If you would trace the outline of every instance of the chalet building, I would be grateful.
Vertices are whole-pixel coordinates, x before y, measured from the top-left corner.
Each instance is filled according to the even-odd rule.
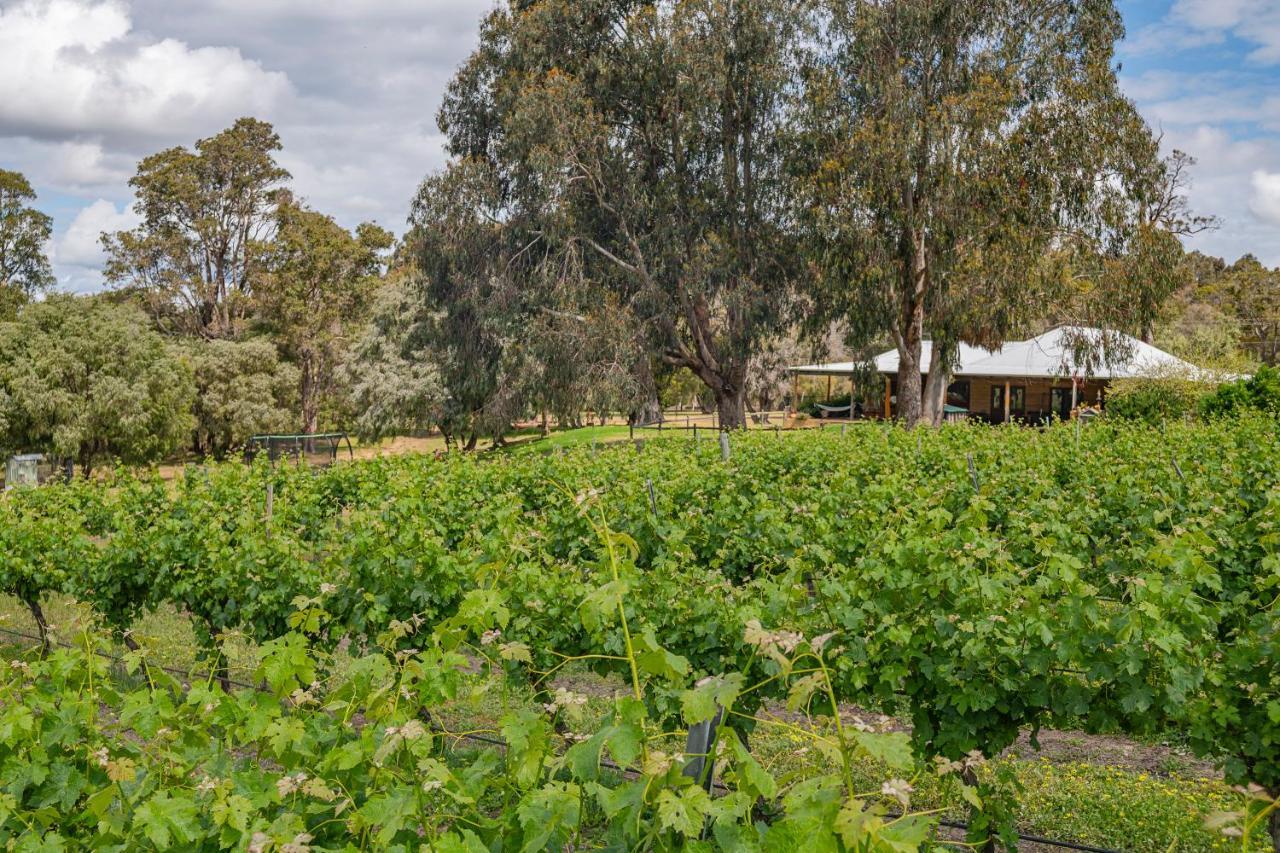
[[[1120,333],[1105,334],[1098,329],[1059,326],[1029,340],[1009,342],[995,351],[961,344],[958,366],[947,392],[947,420],[979,419],[998,424],[1012,420],[1041,424],[1052,416],[1065,420],[1081,408],[1104,406],[1107,385],[1114,379],[1171,373],[1198,374],[1200,369],[1149,344]],[[793,380],[793,399],[799,399],[800,381],[825,381],[828,401],[843,386],[850,387],[856,373],[865,374],[866,366],[847,362],[789,367]],[[874,370],[884,378],[883,403],[861,413],[865,416],[891,418],[897,413],[899,358],[896,348],[874,358]],[[1076,363],[1077,344],[1084,340],[1094,341],[1100,353],[1088,366]],[[836,417],[848,417],[850,407],[818,406],[824,413]],[[931,354],[931,343],[923,342],[922,363],[927,368]]]

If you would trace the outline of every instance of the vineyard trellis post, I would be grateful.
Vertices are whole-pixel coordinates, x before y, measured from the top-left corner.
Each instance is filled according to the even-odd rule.
[[[686,739],[685,754],[690,757],[682,772],[684,776],[695,779],[709,794],[713,788],[715,764],[714,749],[719,726],[723,718],[724,709],[718,705],[713,718],[691,725]]]
[[[727,462],[730,460],[730,441],[728,433],[722,430],[719,435],[719,441],[722,461]]]
[[[973,455],[972,453],[968,453],[967,456],[968,467],[971,478],[972,484],[975,494],[980,493],[980,485],[979,478]]]

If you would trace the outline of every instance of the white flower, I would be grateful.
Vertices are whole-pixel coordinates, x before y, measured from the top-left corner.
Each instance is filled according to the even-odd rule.
[[[913,787],[906,780],[900,779],[890,779],[882,784],[881,794],[892,797],[896,799],[900,802],[904,809],[909,807],[910,795],[913,791]]]
[[[217,787],[217,781],[211,778],[206,776],[197,785],[195,789],[198,793],[208,793],[214,791]]]
[[[254,833],[247,848],[247,853],[264,853],[271,840],[269,836],[264,833],[259,831]]]
[[[291,841],[281,846],[281,853],[307,853],[311,849],[309,844],[314,838],[309,834],[304,832],[296,835]]]
[[[555,694],[555,704],[560,707],[565,708],[579,708],[585,706],[588,701],[587,697],[562,688],[557,688]]]
[[[337,591],[337,586],[334,584],[325,582],[320,584],[319,590],[322,596],[329,595]]]
[[[107,767],[110,761],[108,749],[105,747],[101,747],[98,749],[93,751],[91,754],[99,766],[103,768]]]
[[[432,779],[423,782],[422,787],[423,791],[430,791],[439,789],[443,787],[443,781]]]
[[[819,636],[810,641],[810,647],[816,652],[821,652],[828,642],[839,633],[834,631]]]
[[[277,780],[276,785],[279,795],[282,799],[295,792],[300,789],[307,779],[306,774],[300,772],[292,776],[286,775]]]
[[[482,645],[487,646],[492,644],[498,640],[501,636],[501,630],[496,629],[483,632],[480,641]]]
[[[414,740],[419,738],[426,734],[426,730],[422,723],[415,719],[408,721],[400,727],[399,734],[405,740]]]

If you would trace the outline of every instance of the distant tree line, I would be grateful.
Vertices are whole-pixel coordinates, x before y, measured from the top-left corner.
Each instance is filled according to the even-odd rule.
[[[1232,265],[1183,251],[1181,238],[1217,224],[1189,209],[1185,194],[1194,160],[1180,151],[1161,158],[1159,141],[1117,87],[1115,47],[1124,30],[1112,1],[994,0],[960,4],[921,0],[700,0],[671,4],[632,0],[510,0],[485,17],[478,47],[452,78],[438,115],[450,161],[419,186],[403,240],[368,222],[350,231],[293,195],[273,127],[249,117],[213,137],[144,158],[132,180],[139,227],[103,236],[109,292],[92,298],[46,297],[53,279],[42,249],[52,230],[22,175],[0,171],[0,417],[0,450],[41,449],[79,461],[153,458],[178,448],[221,457],[258,432],[348,429],[370,438],[433,428],[466,449],[527,419],[573,427],[614,412],[647,423],[674,401],[705,406],[727,428],[746,425],[748,409],[782,405],[786,365],[844,350],[853,358],[894,347],[903,366],[899,413],[907,423],[938,424],[961,343],[993,347],[1060,321],[1130,332],[1194,358],[1280,358],[1280,275],[1248,256]]]

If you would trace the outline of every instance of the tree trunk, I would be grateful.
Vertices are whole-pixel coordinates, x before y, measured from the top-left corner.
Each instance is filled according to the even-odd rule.
[[[922,417],[922,349],[924,318],[924,300],[927,284],[928,272],[923,233],[916,231],[911,234],[906,249],[910,263],[904,274],[899,327],[895,334],[899,358],[897,405],[898,417],[910,427],[914,427]]]
[[[731,383],[722,383],[715,390],[717,410],[720,428],[724,430],[745,429],[747,425],[745,410],[745,395],[740,385],[735,386]]]
[[[637,392],[630,418],[632,424],[641,425],[657,422],[661,417],[662,409],[650,361],[648,356],[641,356],[633,369],[633,377],[637,387]]]
[[[309,355],[302,355],[302,364],[300,394],[302,413],[302,431],[307,434],[313,434],[317,431],[318,423],[318,386],[314,361]]]
[[[898,418],[910,426],[915,426],[921,418],[922,402],[921,362],[922,356],[921,333],[918,326],[913,329],[909,328],[898,344],[899,360],[896,409]]]
[[[951,380],[951,361],[955,348],[954,344],[944,343],[935,339],[932,344],[931,356],[923,392],[923,421],[930,426],[937,427],[941,425],[945,416],[946,392]]]
[[[1270,835],[1274,851],[1280,853],[1280,809],[1272,811],[1269,817],[1269,825]]]
[[[474,432],[470,434],[464,447],[464,451],[473,451],[476,449],[479,438],[479,434]]]

